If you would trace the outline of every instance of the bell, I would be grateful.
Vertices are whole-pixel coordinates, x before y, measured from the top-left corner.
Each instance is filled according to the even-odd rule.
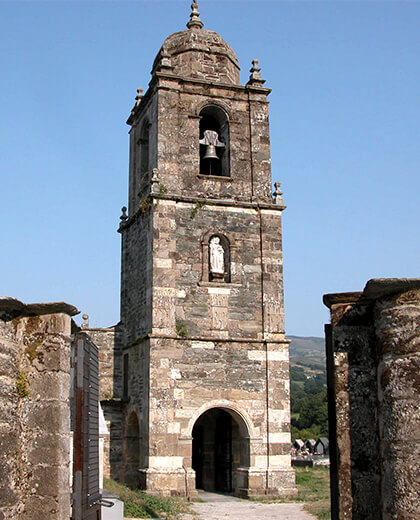
[[[206,147],[206,152],[204,158],[203,156],[203,160],[210,159],[215,159],[219,160],[219,158],[217,155],[216,150],[216,146],[211,144],[208,144]]]

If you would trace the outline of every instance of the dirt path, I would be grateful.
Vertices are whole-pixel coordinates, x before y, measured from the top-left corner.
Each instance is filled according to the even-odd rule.
[[[193,520],[197,519],[204,520],[245,520],[249,519],[256,520],[313,520],[316,518],[303,510],[303,504],[297,503],[278,504],[278,503],[269,504],[239,499],[231,496],[206,492],[199,492],[199,499],[204,502],[193,503],[192,508],[197,514],[197,516],[189,515],[184,515],[183,520]]]

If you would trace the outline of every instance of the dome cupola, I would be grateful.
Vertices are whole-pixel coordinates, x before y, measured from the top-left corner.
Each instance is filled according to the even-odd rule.
[[[177,76],[203,80],[207,82],[214,83],[239,84],[239,73],[240,69],[237,57],[232,48],[216,32],[204,29],[204,25],[199,16],[198,3],[194,1],[191,6],[192,10],[186,30],[174,33],[166,39],[154,61],[152,73],[165,70]]]

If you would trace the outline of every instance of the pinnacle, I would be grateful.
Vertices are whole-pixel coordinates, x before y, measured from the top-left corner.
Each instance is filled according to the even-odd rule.
[[[194,28],[201,29],[204,25],[199,16],[200,14],[198,11],[198,3],[194,0],[191,6],[192,11],[190,15],[190,19],[188,23],[187,24],[188,29],[192,29]]]
[[[261,68],[259,66],[259,61],[255,58],[252,62],[252,67],[250,70],[251,74],[249,80],[247,84],[248,85],[262,86],[265,82],[262,78],[261,72]]]

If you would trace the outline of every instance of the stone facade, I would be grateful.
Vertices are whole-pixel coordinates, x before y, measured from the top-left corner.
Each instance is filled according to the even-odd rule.
[[[194,4],[189,29],[168,37],[155,60],[149,89],[143,97],[140,89],[130,118],[130,150],[129,213],[122,216],[121,348],[117,352],[122,384],[114,390],[114,424],[121,424],[121,459],[111,462],[111,472],[126,482],[155,493],[192,495],[197,487],[234,491],[237,495],[295,494],[294,477],[290,462],[289,353],[284,331],[281,214],[284,207],[280,195],[272,199],[267,90],[255,62],[249,83],[239,85],[239,66],[234,51],[215,32],[204,30]],[[212,273],[209,262],[209,243],[216,236],[224,251],[224,274]],[[199,143],[206,128],[216,132],[223,145],[211,151]],[[213,168],[204,153],[213,158]]]
[[[61,520],[70,516],[70,374],[71,316],[79,311],[66,303],[36,304],[26,305],[12,298],[0,298],[0,519],[17,518],[21,520],[43,519],[48,520]]]
[[[331,325],[326,325],[331,449],[332,507],[332,519],[409,520],[420,519],[420,473],[418,463],[420,459],[420,377],[420,279],[378,279],[369,281],[362,293],[329,294],[324,296],[324,303],[331,309]]]

